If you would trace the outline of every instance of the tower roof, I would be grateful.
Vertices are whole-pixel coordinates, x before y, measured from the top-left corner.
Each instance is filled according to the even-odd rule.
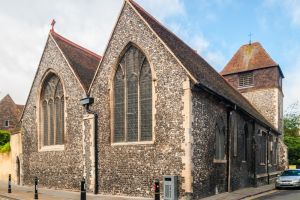
[[[53,38],[61,50],[70,65],[73,69],[77,77],[78,77],[86,91],[87,91],[92,81],[94,75],[101,59],[102,57],[99,55],[87,49],[82,47],[67,39],[57,33],[53,30],[51,30],[50,33]]]
[[[239,49],[221,72],[222,75],[226,75],[231,74],[248,71],[265,68],[272,67],[279,67],[279,66],[270,56],[265,50],[259,42],[254,42],[256,43],[247,44],[240,47]],[[280,70],[281,74],[283,73]]]

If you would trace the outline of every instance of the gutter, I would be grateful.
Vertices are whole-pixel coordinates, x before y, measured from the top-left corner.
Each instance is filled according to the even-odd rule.
[[[265,127],[271,131],[277,133],[278,135],[282,135],[281,134],[278,130],[276,130],[269,125],[262,121],[258,119],[248,112],[243,108],[239,106],[235,103],[228,99],[222,96],[211,89],[202,84],[198,82],[193,86],[192,91],[196,91],[196,92],[200,91],[204,91],[213,96],[214,96],[222,101],[226,102],[228,105],[230,107],[245,114],[255,121],[261,125]]]

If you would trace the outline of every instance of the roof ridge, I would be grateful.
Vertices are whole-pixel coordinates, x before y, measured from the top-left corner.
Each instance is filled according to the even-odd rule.
[[[97,59],[102,59],[102,56],[93,52],[90,50],[89,50],[86,48],[79,45],[64,37],[57,33],[53,30],[50,30],[50,34],[53,34],[58,37],[65,42],[85,52],[93,56],[99,58]]]
[[[244,44],[240,46],[231,58],[226,64],[219,74],[224,75],[226,75],[239,73],[241,72],[257,70],[269,67],[274,67],[278,66],[279,68],[279,64],[273,60],[273,59],[260,42],[253,42],[255,43],[248,44]],[[250,55],[249,52],[251,51],[255,51],[254,53]],[[245,64],[245,59],[249,61]]]

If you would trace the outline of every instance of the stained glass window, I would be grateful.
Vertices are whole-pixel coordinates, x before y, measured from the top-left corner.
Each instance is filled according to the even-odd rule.
[[[150,66],[144,54],[137,48],[133,46],[130,46],[120,61],[114,77],[114,142],[127,142],[150,141],[152,140],[152,78]]]
[[[41,122],[42,126],[41,130],[43,139],[43,146],[53,145],[57,145],[65,143],[64,142],[64,103],[63,87],[58,77],[54,74],[50,74],[45,80],[42,88],[41,99],[41,117],[42,115]]]

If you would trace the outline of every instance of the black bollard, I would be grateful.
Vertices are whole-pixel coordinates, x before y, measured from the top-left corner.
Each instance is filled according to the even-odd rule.
[[[9,174],[8,185],[8,193],[11,193],[12,192],[11,187],[11,174]]]
[[[39,178],[35,177],[35,182],[34,195],[34,199],[38,199],[38,179]]]
[[[83,180],[81,182],[81,193],[80,200],[86,200],[86,191],[85,180],[83,177]]]
[[[154,191],[155,197],[154,195],[154,200],[160,200],[160,185],[159,187],[160,182],[159,184],[159,179],[156,179],[154,183]]]

